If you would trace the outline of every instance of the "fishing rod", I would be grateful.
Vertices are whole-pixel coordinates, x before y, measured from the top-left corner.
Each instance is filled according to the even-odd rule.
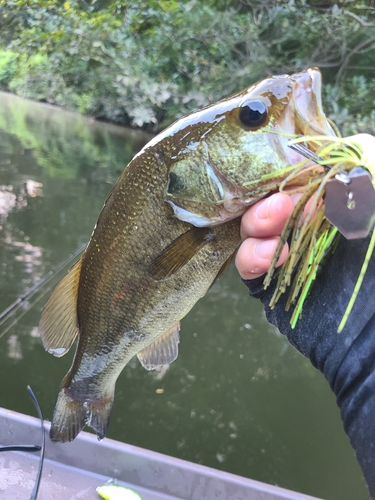
[[[20,309],[24,304],[28,303],[33,296],[52,280],[54,276],[81,254],[82,254],[87,244],[83,243],[72,252],[36,283],[26,292],[18,297],[17,299],[0,314],[0,327]],[[8,326],[7,329],[0,333],[0,339],[28,310],[46,294],[50,288],[47,288],[43,293],[34,300],[19,317]]]

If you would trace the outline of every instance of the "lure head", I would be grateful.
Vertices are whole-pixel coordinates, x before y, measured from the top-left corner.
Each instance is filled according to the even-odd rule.
[[[335,135],[322,110],[321,101],[321,75],[317,69],[311,69],[292,75],[275,76],[257,83],[237,94],[184,118],[171,127],[168,132],[183,138],[183,145],[172,158],[169,170],[169,177],[164,199],[173,207],[176,217],[197,226],[212,226],[240,216],[249,205],[256,201],[260,197],[243,184],[255,181],[268,174],[274,174],[302,160],[301,156],[288,147],[289,138],[298,135]]]

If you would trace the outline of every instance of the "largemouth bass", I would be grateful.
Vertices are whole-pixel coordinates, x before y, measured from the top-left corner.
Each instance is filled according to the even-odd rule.
[[[179,322],[208,290],[227,265],[240,243],[240,217],[247,207],[259,198],[254,183],[251,190],[243,184],[283,169],[302,159],[287,146],[288,138],[278,133],[335,135],[321,109],[321,78],[318,70],[312,69],[302,73],[272,77],[257,83],[237,94],[180,119],[148,143],[127,166],[107,198],[84,254],[55,288],[43,311],[40,326],[43,343],[47,351],[57,356],[65,354],[78,336],[78,343],[72,366],[62,382],[53,416],[50,434],[52,441],[72,441],[87,423],[95,431],[100,440],[105,436],[113,403],[116,380],[128,361],[136,354],[144,367],[149,370],[172,362],[178,356]]]

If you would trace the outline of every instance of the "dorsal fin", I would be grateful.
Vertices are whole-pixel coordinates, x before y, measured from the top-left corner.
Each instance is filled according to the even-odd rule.
[[[177,272],[193,258],[197,253],[201,249],[215,237],[210,229],[211,228],[204,228],[192,227],[191,229],[181,235],[169,244],[152,262],[149,267],[150,276],[157,281],[169,278]]]
[[[151,370],[164,365],[172,363],[178,356],[179,333],[180,327],[180,322],[178,322],[163,335],[156,340],[137,354],[138,358],[142,365],[147,370]]]
[[[62,356],[67,353],[79,332],[77,314],[77,301],[78,289],[82,260],[81,258],[69,271],[67,275],[57,284],[52,293],[43,310],[39,326],[39,329],[44,347],[48,352],[58,357]]]

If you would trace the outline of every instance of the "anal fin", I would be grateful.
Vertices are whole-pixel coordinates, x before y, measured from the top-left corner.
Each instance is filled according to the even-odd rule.
[[[77,299],[82,260],[81,259],[75,263],[64,278],[57,284],[52,293],[43,310],[39,326],[39,329],[44,347],[50,353],[58,357],[67,353],[79,332],[77,314]]]
[[[180,323],[178,322],[163,335],[156,340],[137,354],[139,361],[146,370],[152,370],[158,367],[172,363],[178,356],[179,333],[180,327]]]

